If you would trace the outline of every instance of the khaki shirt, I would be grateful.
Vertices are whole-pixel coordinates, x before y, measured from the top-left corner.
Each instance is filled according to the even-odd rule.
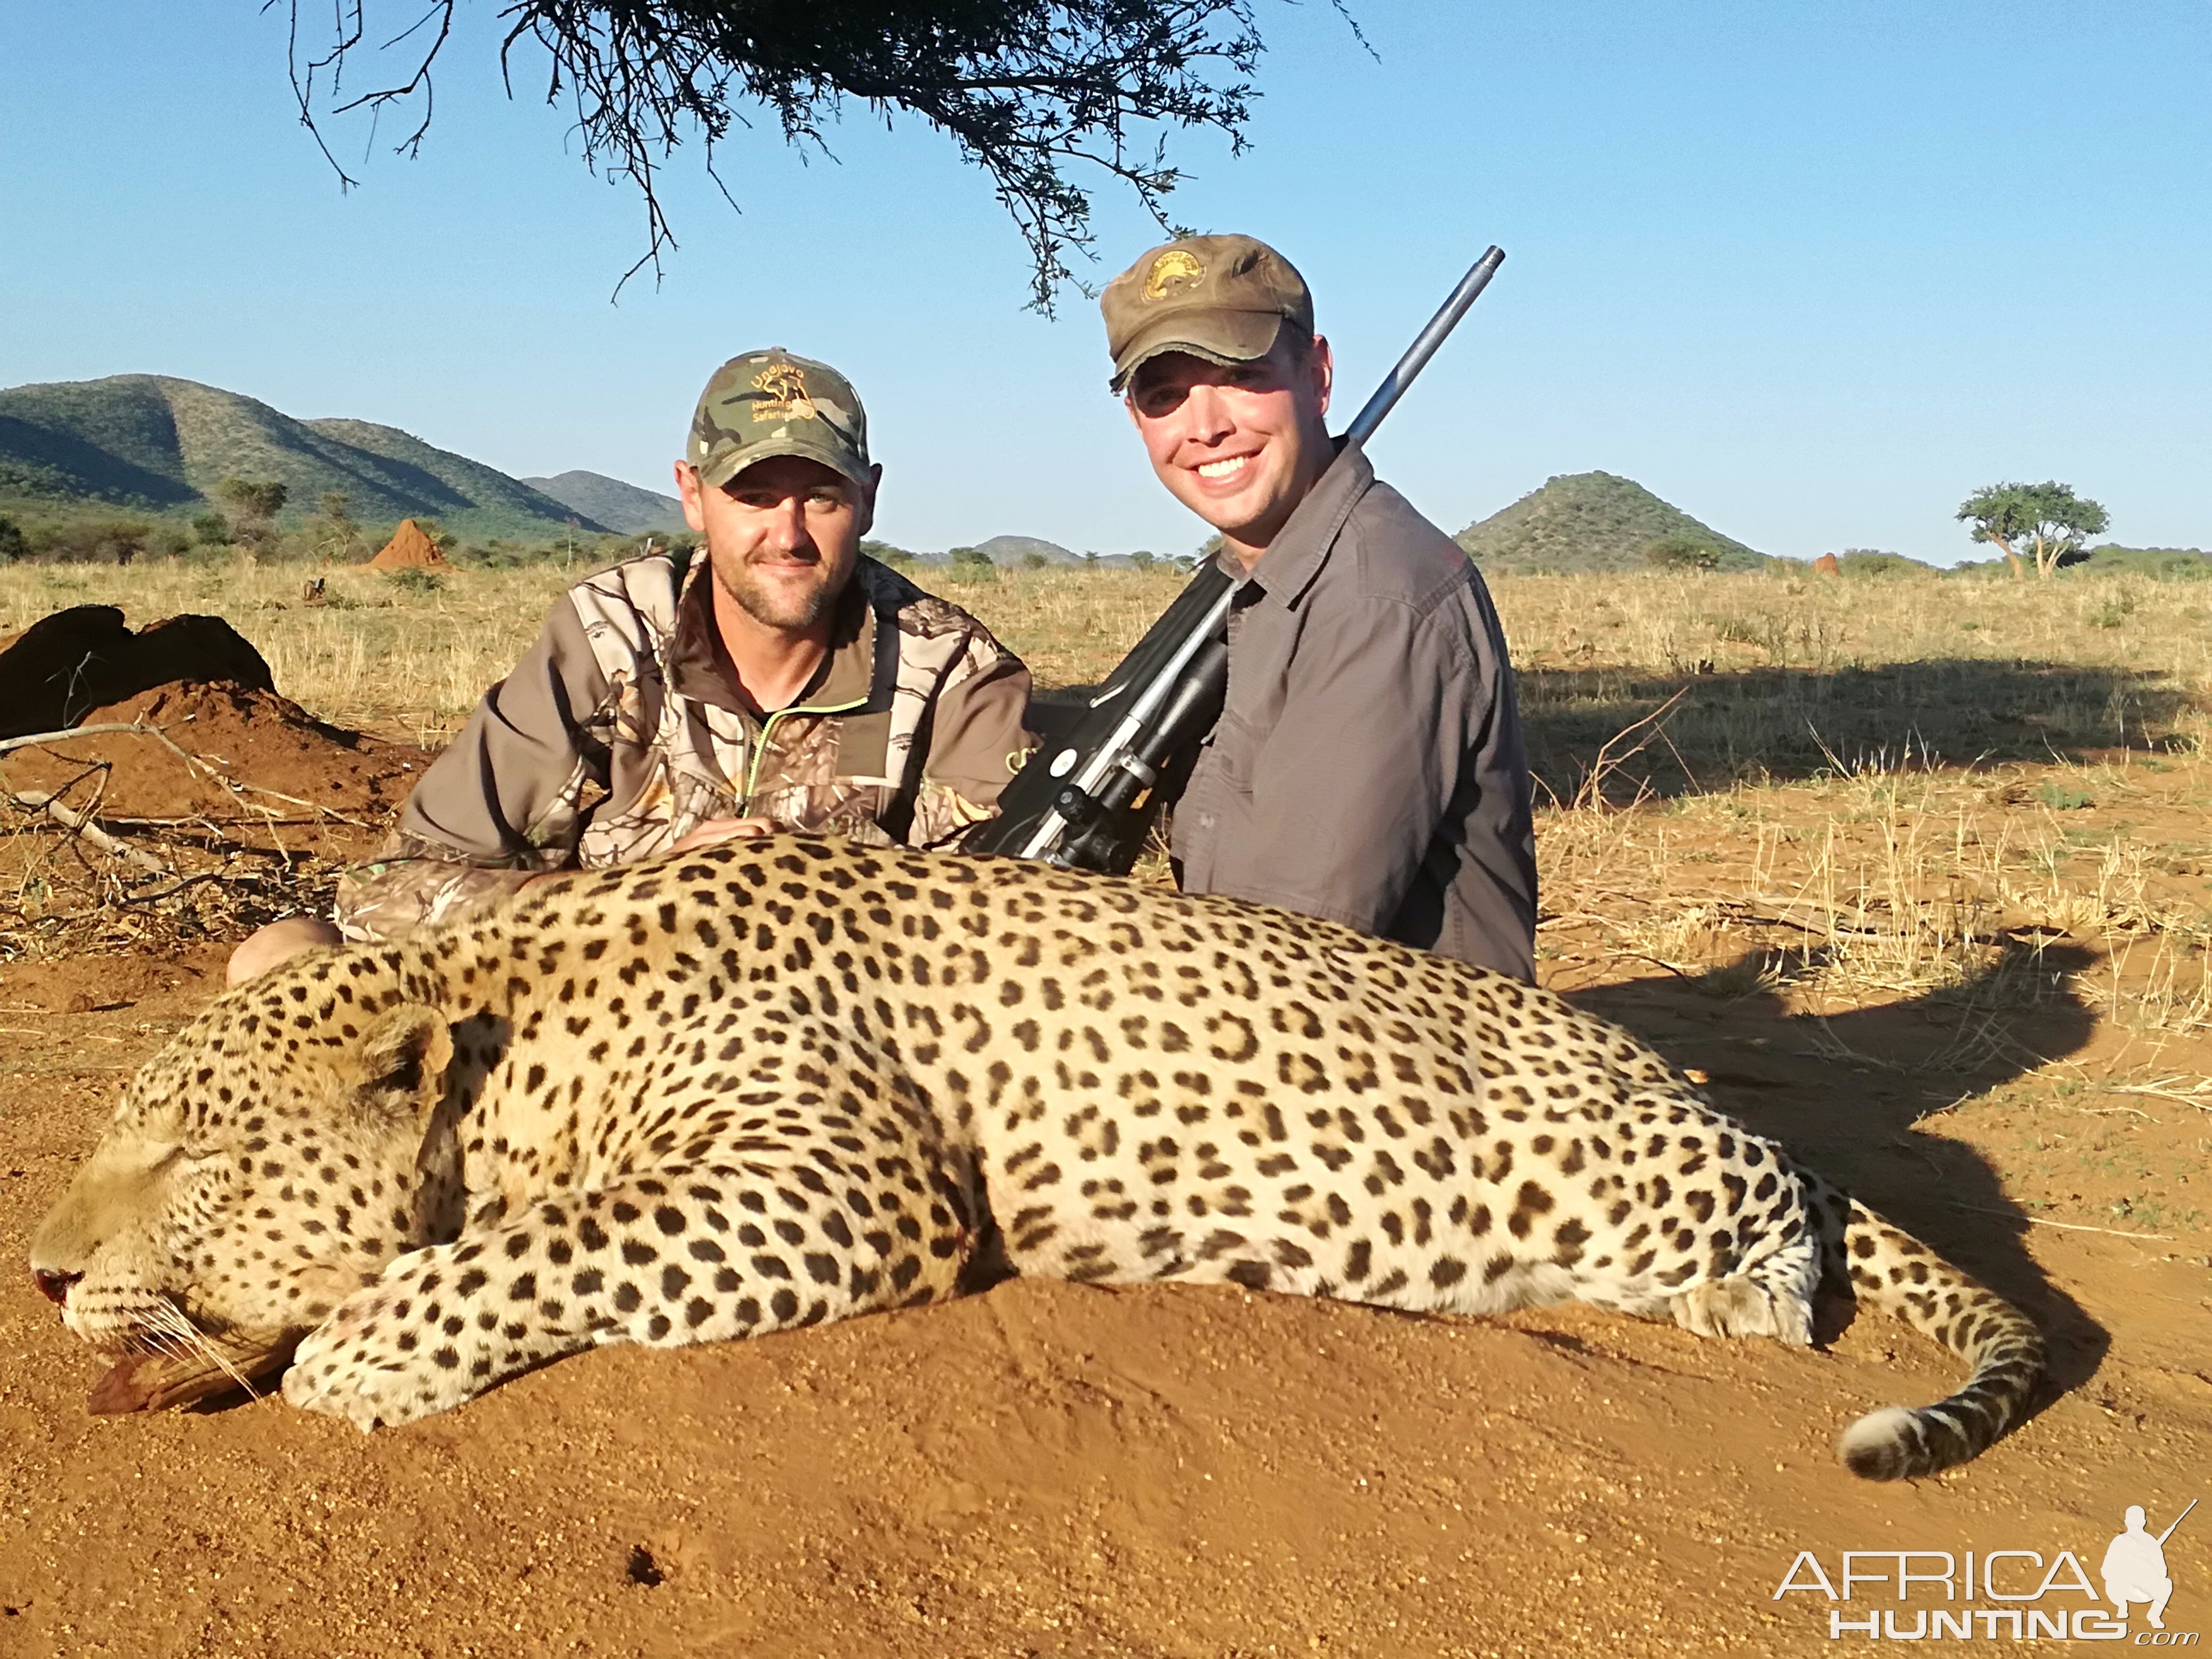
[[[408,800],[385,856],[341,878],[337,921],[349,939],[386,940],[515,887],[540,871],[628,863],[664,851],[708,818],[758,816],[789,830],[830,830],[871,844],[939,845],[994,812],[1000,790],[1026,757],[1027,670],[971,616],[864,557],[838,605],[829,656],[792,706],[761,718],[740,697],[719,646],[708,559],[653,554],[586,578],[556,605],[540,636],[508,678],[488,691],[459,737],[431,766]]]
[[[1239,580],[1228,621],[1229,679],[1224,712],[1202,748],[1173,819],[1173,845],[1184,890],[1228,895],[1336,921],[1532,981],[1536,894],[1530,787],[1504,639],[1483,580],[1464,552],[1375,475],[1364,454],[1352,454],[1316,485],[1248,575],[1226,548],[1218,556],[1226,572]]]

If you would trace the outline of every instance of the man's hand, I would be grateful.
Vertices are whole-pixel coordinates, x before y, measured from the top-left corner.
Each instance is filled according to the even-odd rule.
[[[687,852],[734,839],[756,837],[775,833],[776,827],[773,821],[766,817],[749,817],[734,818],[717,818],[705,821],[677,842],[670,849],[672,854]]]

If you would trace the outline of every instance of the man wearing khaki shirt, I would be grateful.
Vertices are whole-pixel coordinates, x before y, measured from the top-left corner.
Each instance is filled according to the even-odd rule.
[[[1146,252],[1102,295],[1114,377],[1158,478],[1221,536],[1221,568],[1238,581],[1229,618],[1227,702],[1174,812],[1173,844],[1181,884],[1311,915],[1532,980],[1535,889],[1530,790],[1504,640],[1483,581],[1462,551],[1374,473],[1364,453],[1340,451],[1325,428],[1334,366],[1303,278],[1278,252],[1248,236],[1183,238]]]
[[[702,392],[677,478],[688,521],[706,544],[635,558],[580,581],[556,605],[538,641],[478,708],[410,797],[385,856],[341,878],[334,923],[301,916],[271,924],[238,947],[229,966],[234,984],[316,944],[394,939],[562,869],[616,865],[771,830],[822,831],[877,845],[945,845],[994,811],[999,791],[1024,758],[1029,673],[976,619],[860,554],[882,470],[869,459],[863,406],[836,370],[776,348],[731,359]]]

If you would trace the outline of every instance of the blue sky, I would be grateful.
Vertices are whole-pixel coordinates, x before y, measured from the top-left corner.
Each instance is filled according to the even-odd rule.
[[[1338,352],[1346,414],[1485,243],[1507,248],[1504,271],[1374,446],[1380,470],[1452,531],[1561,473],[1598,468],[1632,477],[1721,530],[1776,554],[1881,546],[1942,562],[1977,555],[1951,513],[1980,483],[2057,477],[2107,504],[2119,540],[2212,547],[2212,18],[2202,0],[1930,3],[1919,0],[1352,0],[1379,64],[1322,1],[1255,0],[1269,43],[1248,155],[1186,143],[1179,221],[1266,236],[1302,267]],[[489,63],[493,9],[479,0],[443,71],[435,125],[414,162],[357,121],[331,133],[362,187],[343,195],[291,108],[281,7],[0,1],[0,384],[157,371],[234,388],[294,414],[380,420],[519,474],[587,467],[662,489],[698,386],[726,355],[775,343],[836,362],[860,386],[887,473],[878,533],[921,549],[1019,532],[1081,549],[1188,550],[1204,532],[1158,488],[1110,398],[1096,308],[1071,291],[1053,321],[1026,313],[1024,251],[979,176],[919,124],[849,123],[831,136],[838,161],[795,155],[769,131],[737,136],[722,156],[734,215],[680,154],[667,181],[680,246],[664,281],[609,293],[643,244],[635,198],[587,173],[558,114],[502,96]],[[1157,238],[1131,201],[1109,191],[1100,200],[1101,282]]]

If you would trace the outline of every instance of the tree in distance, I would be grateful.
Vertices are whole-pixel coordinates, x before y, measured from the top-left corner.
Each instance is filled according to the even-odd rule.
[[[990,556],[979,547],[962,546],[951,549],[948,556],[951,574],[955,580],[969,582],[996,580],[997,568]]]
[[[861,554],[892,568],[903,570],[913,568],[918,561],[912,551],[885,542],[875,540],[862,540],[858,550]]]
[[[1674,570],[1711,570],[1717,568],[1723,559],[1723,550],[1692,536],[1677,534],[1660,537],[1646,545],[1642,553],[1644,562],[1658,568]]]
[[[2104,506],[2078,495],[2067,484],[2049,481],[2038,484],[2007,483],[1981,488],[1961,504],[1955,518],[1972,525],[1972,540],[1995,545],[2007,560],[2015,578],[2025,578],[2027,566],[2014,544],[2026,540],[2038,577],[2046,579],[2057,568],[2079,561],[2084,537],[2104,532],[2110,520]]]
[[[319,515],[308,526],[312,551],[326,562],[356,562],[362,550],[360,526],[349,514],[349,497],[345,491],[331,490],[321,493]]]
[[[274,519],[289,500],[289,488],[282,482],[253,482],[230,477],[217,483],[216,495],[228,513],[233,540],[258,553],[276,537]]]
[[[1090,245],[1091,197],[1082,169],[1126,184],[1155,219],[1182,175],[1166,161],[1166,129],[1214,129],[1241,152],[1261,41],[1250,0],[819,0],[774,5],[747,0],[516,0],[501,10],[501,69],[511,83],[518,47],[533,43],[545,52],[544,98],[569,110],[586,166],[637,189],[646,210],[648,246],[623,281],[677,246],[658,193],[657,170],[694,130],[703,136],[706,168],[720,189],[714,150],[751,104],[765,107],[791,145],[828,150],[822,134],[853,100],[882,120],[908,112],[954,139],[966,161],[981,168],[1030,248],[1033,306],[1044,311],[1069,271],[1064,255]],[[410,102],[421,115],[397,149],[416,155],[432,118],[432,70],[451,40],[459,0],[391,6],[372,0],[340,0],[328,11],[289,0],[291,80],[301,115],[345,185],[353,184],[317,128],[330,115]],[[339,101],[341,76],[380,39],[404,53],[389,85]]]

